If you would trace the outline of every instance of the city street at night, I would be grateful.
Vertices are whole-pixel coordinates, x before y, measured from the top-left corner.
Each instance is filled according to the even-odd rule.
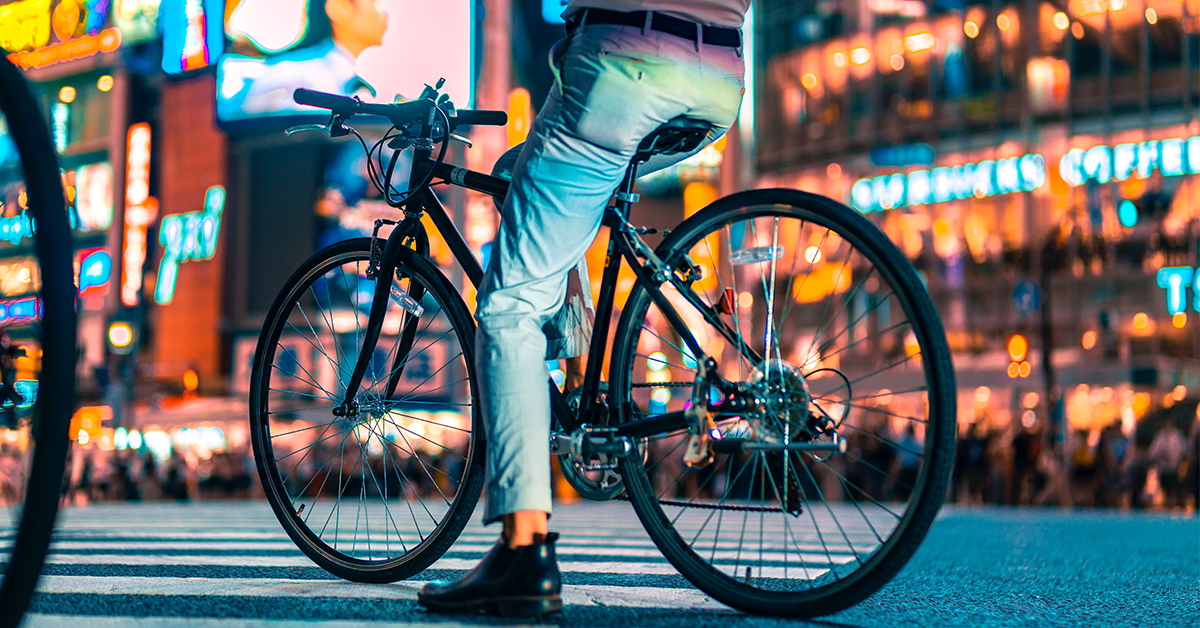
[[[0,0],[0,628],[190,628],[545,625],[590,628],[1051,626],[1200,628],[1200,0]]]
[[[65,510],[26,628],[65,627],[166,627],[188,618],[188,625],[216,628],[309,625],[318,620],[327,626],[390,625],[447,626],[511,623],[496,619],[427,614],[414,601],[423,581],[461,575],[493,540],[496,532],[473,523],[446,556],[416,579],[384,586],[341,582],[315,566],[291,544],[264,503],[212,502],[195,504],[105,505]],[[946,507],[913,559],[889,585],[861,604],[810,624],[829,627],[941,626],[1195,626],[1200,607],[1200,525],[1194,517],[1084,510]],[[546,624],[568,626],[802,626],[803,622],[754,617],[730,611],[691,587],[661,556],[641,528],[627,503],[559,505],[551,526],[563,534],[558,554],[564,571],[564,613]]]

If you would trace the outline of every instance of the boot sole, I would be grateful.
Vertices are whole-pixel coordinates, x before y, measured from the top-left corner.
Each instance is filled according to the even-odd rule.
[[[418,603],[433,612],[453,614],[480,614],[499,615],[505,617],[537,617],[561,612],[562,608],[561,596],[530,596],[494,598],[449,605],[418,597]]]

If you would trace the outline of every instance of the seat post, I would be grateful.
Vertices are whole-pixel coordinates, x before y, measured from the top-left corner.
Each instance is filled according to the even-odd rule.
[[[618,212],[623,218],[628,218],[632,204],[640,201],[640,195],[633,191],[637,176],[637,171],[640,164],[646,162],[647,156],[639,151],[630,163],[615,195]]]

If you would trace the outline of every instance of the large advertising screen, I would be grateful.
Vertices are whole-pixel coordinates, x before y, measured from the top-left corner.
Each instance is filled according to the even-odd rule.
[[[0,46],[13,63],[23,68],[39,67],[105,52],[112,52],[122,45],[142,42],[156,37],[159,0],[0,0]]]
[[[217,119],[225,128],[281,123],[305,116],[322,115],[316,110],[296,105],[291,99],[294,89],[301,87],[382,102],[415,98],[424,84],[446,78],[444,90],[459,107],[471,107],[473,93],[474,0],[284,0],[228,0],[226,34],[233,43],[232,52],[223,56],[218,66],[217,95]]]

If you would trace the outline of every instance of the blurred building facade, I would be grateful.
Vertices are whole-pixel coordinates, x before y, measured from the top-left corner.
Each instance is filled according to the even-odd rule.
[[[757,184],[805,189],[844,201],[883,228],[923,276],[943,318],[957,366],[963,427],[979,420],[1012,433],[1045,427],[1065,415],[1071,429],[1093,433],[1114,421],[1130,432],[1139,416],[1195,393],[1200,382],[1200,304],[1189,284],[1200,261],[1200,90],[1200,3],[1144,0],[1084,0],[977,4],[923,0],[755,1]],[[1028,343],[1020,361],[1007,350],[1017,334]]]
[[[748,187],[781,186],[820,193],[847,203],[881,226],[923,275],[944,319],[958,371],[962,423],[1003,431],[1012,443],[1023,433],[1053,434],[1081,430],[1094,447],[1099,428],[1113,423],[1132,433],[1140,419],[1196,395],[1200,378],[1200,1],[1084,0],[967,5],[950,0],[756,0],[748,34],[748,98],[736,131],[677,168],[643,178],[636,222],[668,229],[721,194]],[[0,45],[38,83],[59,149],[76,228],[81,294],[81,386],[84,404],[114,409],[102,435],[110,447],[137,429],[164,447],[238,448],[246,445],[244,398],[258,329],[279,288],[304,258],[336,240],[367,234],[375,218],[395,217],[367,182],[358,144],[282,130],[301,119],[285,106],[255,110],[240,93],[257,75],[324,44],[305,16],[307,2],[251,0],[0,0]],[[409,28],[356,58],[355,65],[381,98],[404,97],[444,73],[459,105],[510,111],[509,128],[473,130],[474,150],[451,149],[449,160],[486,172],[501,153],[522,140],[551,83],[545,55],[563,30],[553,1],[491,0],[436,3],[384,0],[387,11],[436,11],[447,27],[425,42]],[[0,312],[21,315],[37,285],[29,242],[9,233],[22,223],[19,190],[5,188],[0,240]],[[498,223],[492,198],[449,190],[445,198],[471,247],[482,254]],[[472,302],[474,292],[435,240],[433,254]],[[431,68],[424,49],[465,51],[445,68]],[[114,346],[106,333],[114,323],[130,324],[129,346]],[[603,237],[588,255],[594,273],[603,266]],[[1028,343],[1019,361],[1008,351],[1016,335]],[[362,93],[362,85],[347,80],[346,93]]]

